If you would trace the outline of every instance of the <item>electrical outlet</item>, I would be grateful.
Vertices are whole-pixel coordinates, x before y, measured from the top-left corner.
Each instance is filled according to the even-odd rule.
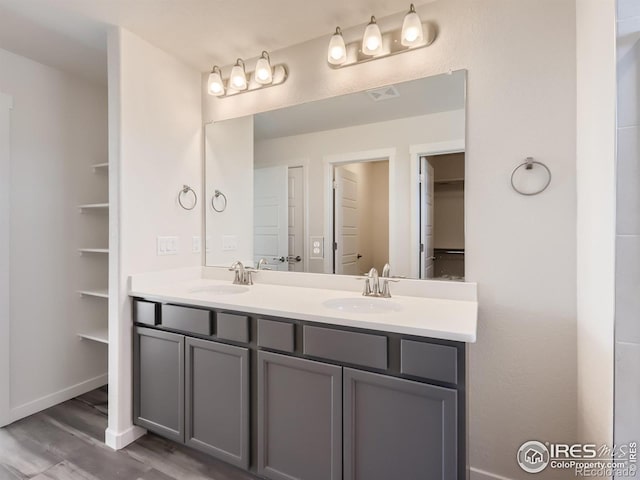
[[[177,255],[179,251],[179,241],[178,237],[174,236],[157,236],[157,256],[173,255]]]
[[[324,237],[319,236],[310,236],[310,252],[311,250],[310,259],[324,259]]]
[[[201,253],[201,237],[199,236],[193,236],[192,239],[192,253],[197,254],[197,253]]]
[[[223,235],[222,240],[222,250],[225,251],[234,251],[238,249],[238,245],[237,236],[233,235]]]

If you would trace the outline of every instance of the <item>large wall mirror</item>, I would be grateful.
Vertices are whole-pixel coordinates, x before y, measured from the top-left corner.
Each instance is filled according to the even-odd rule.
[[[403,277],[464,280],[464,206],[466,70],[445,74],[205,125],[206,149],[206,266],[228,266],[236,259],[255,267],[262,258],[261,267],[272,270],[359,275],[390,262],[392,275]]]

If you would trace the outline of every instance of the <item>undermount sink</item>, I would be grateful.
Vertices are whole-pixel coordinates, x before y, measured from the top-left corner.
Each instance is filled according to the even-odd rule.
[[[189,293],[203,293],[217,295],[239,294],[244,293],[249,291],[248,287],[237,285],[215,285],[211,286],[206,286],[189,289]]]
[[[397,312],[402,310],[402,306],[395,302],[388,300],[372,297],[363,297],[361,298],[341,298],[328,300],[322,303],[325,307],[336,310],[346,312],[369,314],[384,313]]]

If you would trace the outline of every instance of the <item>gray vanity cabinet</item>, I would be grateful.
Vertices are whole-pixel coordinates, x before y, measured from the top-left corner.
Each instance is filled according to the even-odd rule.
[[[185,409],[186,429],[185,440],[186,444],[235,465],[247,469],[249,464],[249,349],[193,338],[186,337],[185,364],[186,379],[185,384]]]
[[[343,372],[344,386],[344,480],[387,480],[392,478],[419,480],[455,480],[457,476],[457,390],[351,369],[345,367]]]
[[[274,480],[337,480],[342,478],[342,367],[263,351],[258,351],[258,389],[257,396],[258,428],[258,474]]]
[[[135,327],[134,338],[134,383],[135,387],[134,404],[134,413],[135,423],[172,440],[180,442],[184,442],[184,354],[185,336],[141,327]]]

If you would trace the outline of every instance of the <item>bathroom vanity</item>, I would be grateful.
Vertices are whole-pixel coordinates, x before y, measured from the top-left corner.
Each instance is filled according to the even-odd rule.
[[[218,280],[200,279],[186,283],[132,285],[134,333],[134,424],[269,479],[466,479],[467,453],[466,343],[475,341],[477,310],[476,300],[443,299],[397,296],[389,300],[363,297],[357,292],[265,284],[242,287]]]

